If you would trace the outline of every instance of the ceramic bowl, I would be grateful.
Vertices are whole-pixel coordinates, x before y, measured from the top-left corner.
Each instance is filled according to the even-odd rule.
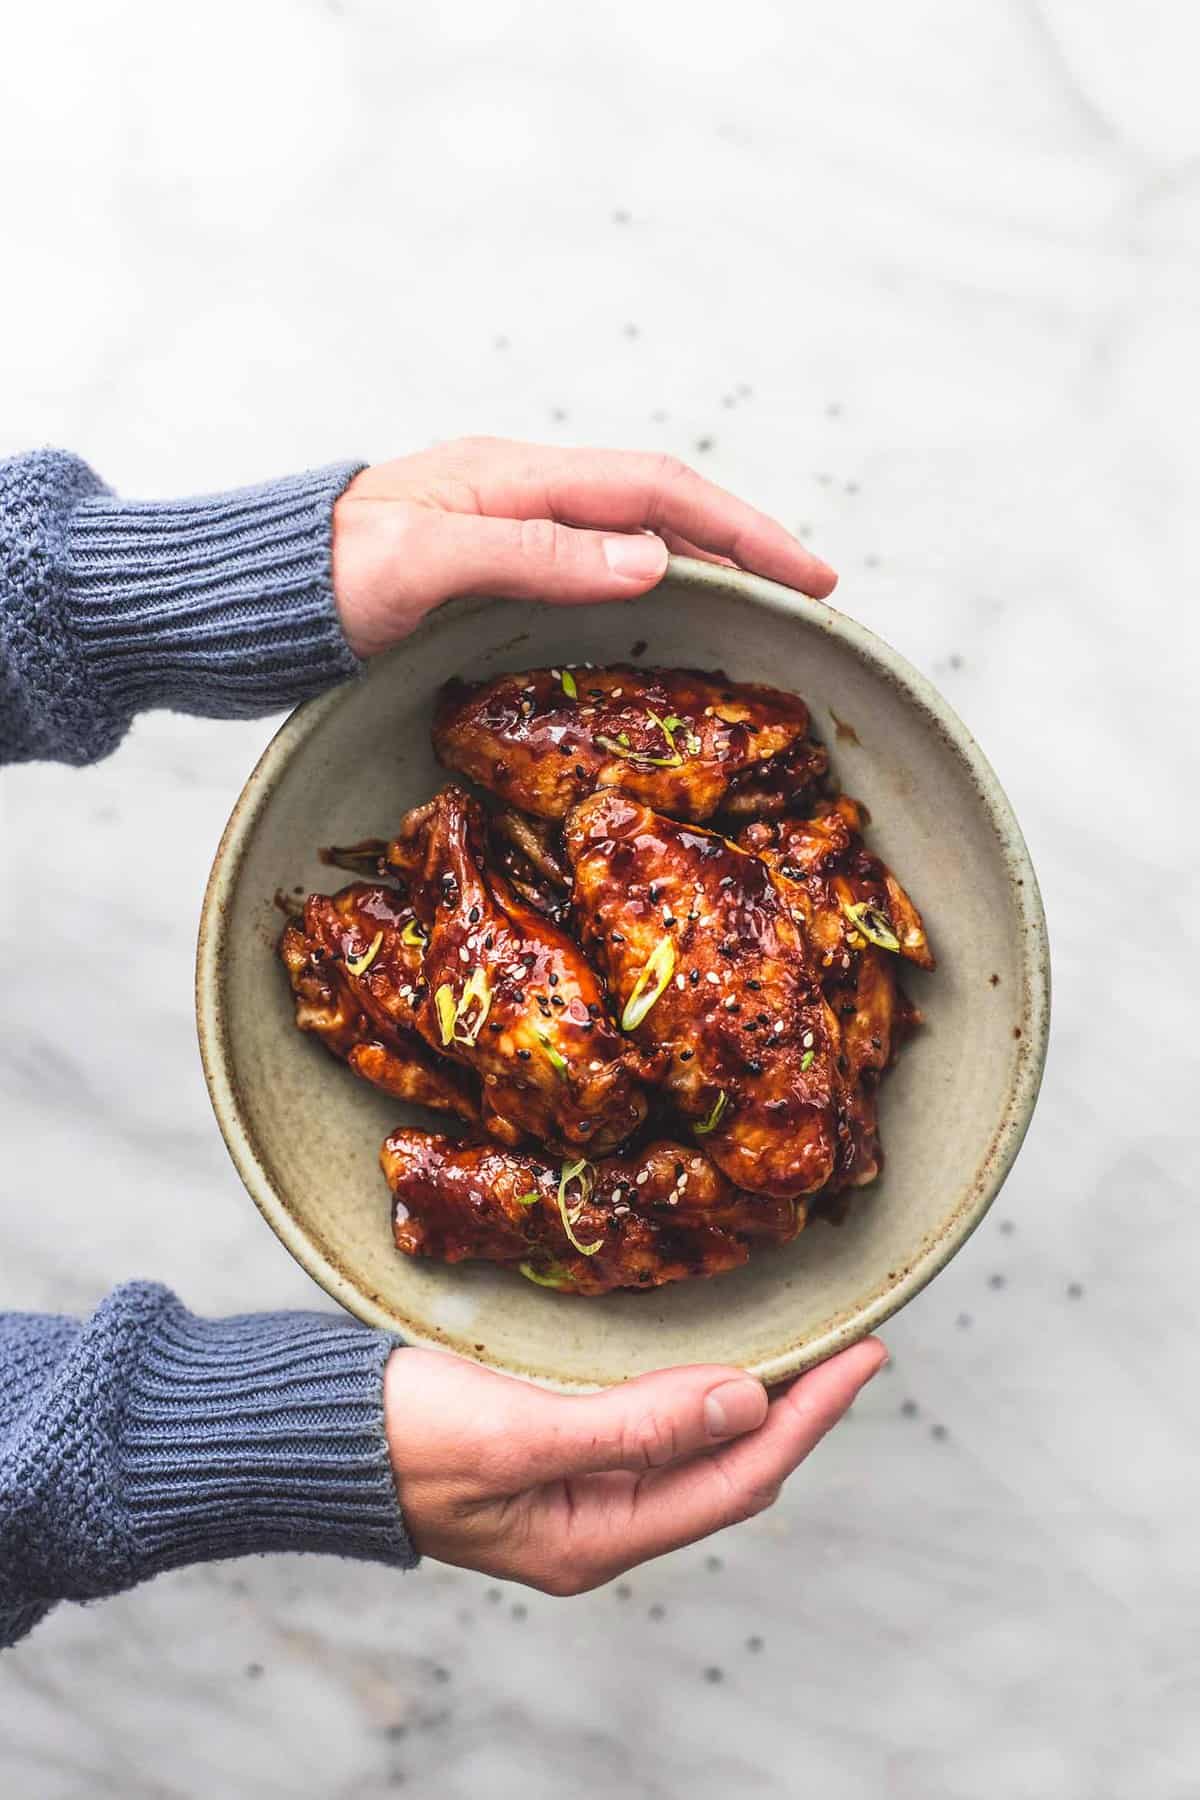
[[[879,1326],[941,1270],[985,1214],[1010,1169],[1034,1108],[1046,1050],[1049,958],[1037,883],[1012,809],[970,734],[928,682],[871,633],[827,605],[721,566],[674,560],[662,586],[633,604],[569,608],[472,599],[442,609],[363,678],[303,706],[283,726],[250,776],[219,845],[205,899],[198,943],[197,1004],[201,1049],[212,1102],[231,1155],[252,1198],[283,1243],[330,1295],[366,1322],[568,1391],[591,1388],[665,1365],[698,1360],[743,1366],[770,1382],[792,1375]],[[859,1194],[843,1226],[814,1222],[787,1248],[759,1251],[745,1268],[712,1280],[590,1299],[553,1294],[497,1266],[414,1261],[394,1251],[378,1146],[397,1123],[438,1123],[368,1088],[293,1026],[290,992],[274,949],[282,926],[274,895],[339,885],[317,858],[317,845],[389,834],[404,810],[429,796],[444,779],[428,742],[433,695],[445,678],[588,660],[690,665],[795,690],[808,699],[841,787],[870,806],[870,843],[893,865],[924,914],[939,964],[929,976],[905,966],[903,980],[928,1021],[882,1087],[883,1178]]]

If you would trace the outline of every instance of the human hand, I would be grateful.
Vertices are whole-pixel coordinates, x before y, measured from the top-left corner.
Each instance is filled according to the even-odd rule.
[[[398,1494],[411,1541],[420,1553],[565,1597],[599,1586],[635,1565],[748,1518],[771,1506],[783,1482],[839,1419],[888,1357],[880,1341],[868,1338],[808,1372],[770,1400],[760,1383],[736,1369],[717,1366],[679,1367],[644,1376],[592,1396],[560,1396],[444,1353],[404,1347],[391,1355],[385,1371],[385,1421]]]
[[[348,641],[358,656],[371,657],[410,633],[425,614],[450,597],[471,592],[568,604],[635,597],[656,585],[665,571],[668,551],[728,563],[823,597],[832,592],[837,575],[779,524],[671,457],[657,453],[555,448],[481,437],[462,439],[364,470],[350,482],[334,507],[333,578],[337,606]]]

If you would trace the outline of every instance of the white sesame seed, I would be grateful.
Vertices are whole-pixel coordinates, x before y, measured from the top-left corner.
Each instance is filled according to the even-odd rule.
[[[640,1186],[645,1184],[648,1179],[648,1171],[643,1169],[636,1175],[636,1184]]]
[[[668,1196],[668,1204],[675,1207],[678,1203],[678,1195],[673,1192],[673,1193]]]
[[[781,1017],[774,1022],[772,1029],[777,1032],[782,1031],[784,1027],[784,1020]]]
[[[686,985],[686,976],[681,972],[676,975],[675,982],[676,987],[680,990],[684,989]]]
[[[466,945],[460,946],[459,954],[460,960],[464,963],[470,963],[470,952]]]
[[[623,696],[623,688],[618,687],[611,690],[611,697],[615,699]]]
[[[809,1048],[813,1046],[814,1042],[814,1033],[810,1030],[803,1035],[802,1042],[802,1047]]]
[[[614,1205],[620,1202],[624,1190],[618,1185],[613,1189],[611,1198]]]
[[[525,969],[523,963],[513,963],[508,966],[506,973],[513,977],[520,977],[524,975]]]
[[[719,985],[720,978],[714,970],[708,970],[705,977],[706,981],[714,985]]]
[[[733,1010],[737,1007],[738,1003],[734,995],[730,995],[722,1002],[726,1010]]]

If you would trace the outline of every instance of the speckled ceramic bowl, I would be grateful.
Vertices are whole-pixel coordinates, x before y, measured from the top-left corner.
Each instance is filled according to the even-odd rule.
[[[477,600],[445,607],[363,679],[301,707],[282,728],[247,781],[218,849],[202,913],[196,974],[200,1044],[213,1106],[233,1159],[253,1199],[283,1243],[328,1293],[365,1321],[567,1390],[611,1383],[662,1365],[697,1360],[743,1365],[769,1381],[790,1376],[873,1329],[921,1290],[979,1223],[1010,1169],[1037,1100],[1048,1028],[1048,947],[1036,880],[1012,810],[970,734],[931,686],[881,641],[837,611],[768,582],[708,565],[674,560],[667,581],[641,602],[577,609]],[[293,1026],[290,993],[274,951],[281,924],[275,892],[334,886],[315,846],[390,833],[401,813],[444,780],[428,744],[432,696],[450,674],[483,678],[506,668],[627,659],[713,668],[803,693],[831,750],[838,783],[872,810],[871,842],[897,870],[923,912],[940,964],[932,976],[905,967],[905,981],[928,1021],[881,1090],[885,1176],[860,1194],[842,1228],[815,1223],[785,1250],[760,1250],[742,1271],[660,1290],[583,1299],[553,1294],[493,1265],[416,1262],[394,1251],[377,1148],[395,1124],[433,1122],[362,1084]]]

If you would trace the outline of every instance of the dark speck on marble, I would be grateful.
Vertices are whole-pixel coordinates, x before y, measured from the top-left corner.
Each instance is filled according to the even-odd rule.
[[[956,1319],[956,1324],[959,1329],[966,1329],[970,1328],[973,1322],[972,1315],[966,1312],[961,1312]]]
[[[624,334],[627,338],[634,339],[640,335],[639,328],[635,323],[627,323],[624,328]]]
[[[697,452],[704,453],[711,451],[714,447],[715,440],[710,436],[705,435],[696,439],[695,444],[695,448]]]
[[[723,1558],[715,1554],[708,1554],[705,1559],[705,1568],[710,1572],[718,1572],[724,1568]]]
[[[1006,1278],[1004,1274],[998,1272],[992,1274],[989,1278],[989,1287],[995,1290],[1003,1289],[1006,1285]]]
[[[931,1437],[938,1441],[944,1441],[948,1436],[948,1430],[945,1425],[938,1423],[931,1426],[930,1433]]]
[[[613,223],[620,225],[627,225],[631,223],[631,215],[629,211],[623,208],[619,208],[613,211],[612,218]]]
[[[746,1649],[750,1652],[756,1654],[761,1652],[764,1647],[764,1641],[762,1637],[756,1634],[749,1637],[746,1641]]]
[[[1015,1225],[1012,1220],[1006,1219],[1000,1222],[999,1229],[1001,1233],[1006,1236],[1012,1236],[1015,1230]]]
[[[1079,1299],[1083,1297],[1084,1291],[1083,1285],[1077,1281],[1072,1281],[1068,1286],[1066,1291],[1069,1298],[1074,1299]]]
[[[669,415],[665,410],[657,409],[651,415],[652,421],[656,423],[662,423],[666,421]]]
[[[868,554],[864,559],[864,563],[867,568],[875,569],[879,567],[881,563],[880,557],[876,554]]]
[[[520,1621],[526,1619],[528,1608],[524,1603],[518,1602],[511,1607],[511,1615],[514,1620]]]
[[[510,341],[507,336],[500,335],[494,338],[494,348],[498,350],[506,350],[510,345]]]
[[[245,1672],[246,1677],[252,1679],[260,1678],[264,1674],[263,1664],[256,1662],[251,1662],[246,1665]]]
[[[651,1620],[660,1621],[665,1617],[666,1609],[661,1603],[654,1603],[648,1609],[648,1616]]]
[[[724,1672],[719,1666],[711,1665],[704,1669],[704,1677],[705,1681],[711,1684],[718,1684],[724,1680]]]
[[[919,1410],[918,1405],[913,1399],[906,1399],[902,1404],[900,1409],[902,1416],[909,1417],[915,1417]]]
[[[633,1590],[629,1583],[622,1582],[617,1584],[615,1591],[617,1599],[623,1601],[627,1601],[632,1598]]]
[[[500,1589],[493,1587],[488,1589],[486,1597],[491,1604],[498,1604],[502,1598],[502,1594]]]

